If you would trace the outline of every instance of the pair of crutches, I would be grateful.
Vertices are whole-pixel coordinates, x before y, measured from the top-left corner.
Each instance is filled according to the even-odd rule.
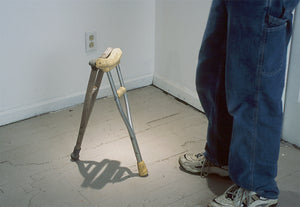
[[[119,48],[107,48],[103,54],[98,58],[89,62],[89,64],[91,67],[91,72],[86,93],[85,98],[79,131],[77,141],[73,151],[71,155],[71,159],[75,161],[79,159],[79,155],[83,138],[87,125],[90,116],[99,90],[102,79],[104,73],[106,73],[113,93],[114,98],[120,113],[129,133],[134,151],[136,157],[139,175],[143,177],[149,175],[145,164],[142,159],[141,155],[134,131],[126,92],[119,64],[122,52]],[[111,70],[116,68],[117,73],[121,87],[117,90],[112,77]],[[120,100],[123,95],[125,103],[126,111],[126,115],[124,112]]]

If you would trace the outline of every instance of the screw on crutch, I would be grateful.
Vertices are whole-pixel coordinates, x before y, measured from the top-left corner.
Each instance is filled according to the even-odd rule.
[[[107,48],[100,58],[95,60],[91,60],[89,63],[91,67],[91,72],[89,81],[86,93],[82,115],[80,127],[76,144],[73,151],[71,155],[72,160],[78,160],[82,142],[86,127],[100,86],[102,79],[104,73],[108,73],[107,74],[116,104],[129,133],[131,141],[134,151],[136,157],[139,175],[143,177],[148,175],[148,171],[144,162],[142,159],[141,155],[133,127],[130,111],[128,100],[119,64],[122,52],[119,48],[111,49],[113,48]],[[117,73],[121,87],[117,90],[115,86],[114,81],[111,74],[111,70],[116,68]],[[120,100],[123,95],[125,103],[126,111],[126,115],[124,112]]]

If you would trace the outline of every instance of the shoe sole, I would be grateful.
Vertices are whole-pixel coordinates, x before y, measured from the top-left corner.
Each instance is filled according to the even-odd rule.
[[[268,207],[280,207],[279,204],[272,204],[269,206],[265,206]],[[208,203],[207,207],[215,207],[213,206],[209,204]]]
[[[214,166],[215,170],[214,172],[210,171],[209,170],[208,175],[215,175],[225,178],[229,177],[229,174],[227,170],[223,170],[222,168],[215,167]],[[179,162],[180,167],[179,168],[183,171],[190,174],[197,175],[201,175],[201,172],[200,171],[196,171],[191,168],[187,169],[180,163],[182,162]],[[215,172],[218,171],[220,172]]]

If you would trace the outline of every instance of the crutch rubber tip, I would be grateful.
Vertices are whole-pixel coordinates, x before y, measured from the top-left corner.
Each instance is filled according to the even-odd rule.
[[[78,149],[74,148],[73,152],[71,154],[71,160],[74,161],[80,160],[79,159],[79,153],[81,149],[82,148]]]
[[[142,161],[137,163],[138,166],[139,176],[144,177],[148,176],[148,171],[146,166],[144,162],[145,161]]]

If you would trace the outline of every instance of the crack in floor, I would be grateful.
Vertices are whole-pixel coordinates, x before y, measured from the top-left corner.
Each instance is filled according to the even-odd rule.
[[[32,203],[32,200],[39,195],[42,191],[40,188],[39,190],[36,194],[32,195],[28,202],[28,203],[27,207],[30,207]]]
[[[176,113],[166,116],[153,120],[150,121],[145,124],[151,124],[151,123],[159,121],[170,118],[171,117],[175,116],[181,113]]]

